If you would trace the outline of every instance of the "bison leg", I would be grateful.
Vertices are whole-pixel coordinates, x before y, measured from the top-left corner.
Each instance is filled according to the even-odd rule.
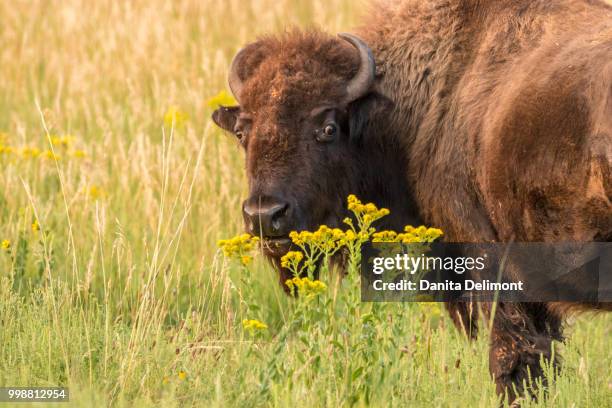
[[[476,339],[478,332],[478,313],[477,304],[465,302],[445,302],[445,306],[456,328],[466,334],[470,340]]]
[[[537,380],[541,379],[543,386],[547,385],[541,363],[543,359],[546,363],[552,362],[555,367],[559,367],[560,361],[557,355],[552,353],[552,341],[557,340],[562,340],[561,327],[561,319],[549,313],[546,304],[540,303],[498,303],[494,318],[491,335],[491,344],[489,357],[490,363],[490,371],[495,381],[497,393],[508,398],[509,403],[513,401],[519,396],[529,395],[532,399],[535,395],[535,387]]]

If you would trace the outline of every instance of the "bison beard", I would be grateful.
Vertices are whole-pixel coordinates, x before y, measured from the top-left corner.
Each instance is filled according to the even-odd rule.
[[[230,80],[241,107],[221,108],[212,116],[218,125],[239,135],[246,152],[251,197],[281,197],[294,218],[283,223],[295,229],[312,229],[321,224],[341,223],[344,199],[349,192],[392,210],[390,219],[379,227],[396,229],[419,222],[442,228],[449,242],[608,241],[612,236],[612,8],[597,0],[558,0],[552,1],[408,0],[374,3],[366,24],[357,33],[372,51],[358,53],[343,40],[318,32],[290,32],[276,38],[266,37],[246,47],[232,67]],[[454,303],[446,305],[454,322],[471,337],[476,337],[479,311],[492,320],[490,370],[499,391],[511,401],[527,391],[522,384],[543,375],[540,360],[552,360],[552,342],[562,340],[562,319],[568,311],[580,309],[612,310],[611,304],[511,303],[473,305]],[[329,108],[326,118],[336,119],[340,134],[319,144],[312,139],[326,124],[308,114],[323,104]],[[375,82],[370,86],[364,63],[370,53],[377,65]],[[357,88],[345,85],[354,77],[361,79],[358,98],[347,99]],[[303,129],[290,128],[292,123],[303,123]],[[301,188],[291,190],[289,180]]]

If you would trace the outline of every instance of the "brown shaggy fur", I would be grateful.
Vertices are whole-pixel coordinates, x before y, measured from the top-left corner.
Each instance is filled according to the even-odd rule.
[[[358,56],[348,43],[318,31],[292,32],[251,43],[239,73],[245,84],[239,108],[222,108],[214,114],[215,122],[227,130],[242,129],[251,197],[281,197],[291,204],[289,229],[316,228],[319,224],[339,225],[344,213],[344,199],[350,192],[391,209],[392,215],[383,227],[396,228],[408,223],[422,222],[444,229],[446,240],[459,242],[530,241],[611,241],[612,233],[612,8],[597,0],[408,0],[376,2],[358,34],[371,47],[377,63],[377,82],[371,93],[347,105],[341,103],[345,84],[357,70]],[[521,393],[529,371],[533,377],[541,376],[540,357],[551,358],[551,341],[562,339],[561,317],[574,306],[565,304],[506,304],[497,305],[491,338],[490,368],[499,392],[515,399],[514,385]],[[476,335],[476,311],[466,305],[447,305],[454,320]],[[342,128],[334,143],[319,144],[311,135],[331,119]],[[610,304],[577,305],[610,310]],[[314,113],[322,106],[330,107],[323,117]],[[283,254],[272,250],[267,254],[276,261]]]

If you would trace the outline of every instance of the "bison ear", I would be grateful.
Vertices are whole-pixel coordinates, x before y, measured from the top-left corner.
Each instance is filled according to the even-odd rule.
[[[376,97],[374,94],[370,94],[356,100],[349,104],[348,109],[349,132],[350,140],[357,142],[361,140],[366,129],[376,102]]]
[[[382,94],[376,93],[374,92],[367,95],[350,103],[347,109],[348,111],[349,132],[350,140],[358,142],[362,140],[373,117],[377,116],[381,112],[387,112],[391,110],[393,106],[393,102]]]
[[[213,122],[218,126],[223,129],[227,131],[233,132],[234,130],[237,119],[240,112],[240,107],[236,106],[228,107],[221,106],[213,112],[212,117]]]

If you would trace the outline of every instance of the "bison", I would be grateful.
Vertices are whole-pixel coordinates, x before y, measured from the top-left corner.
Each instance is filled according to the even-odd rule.
[[[250,195],[242,207],[247,231],[263,236],[264,252],[278,267],[282,283],[288,277],[278,260],[289,249],[289,231],[317,228],[321,224],[340,226],[345,214],[344,199],[350,193],[390,209],[392,215],[382,222],[382,228],[398,229],[407,224],[429,224],[443,229],[448,242],[610,241],[612,237],[612,8],[599,0],[406,0],[373,3],[366,23],[353,34],[330,35],[316,29],[265,36],[243,48],[232,61],[228,83],[240,106],[221,107],[212,114],[215,124],[235,135],[245,150]],[[567,310],[593,308],[612,310],[609,303],[576,304],[542,303],[499,303],[493,317],[489,367],[499,392],[513,401],[529,376],[543,376],[539,359],[552,359],[551,342],[562,339],[562,321]],[[477,309],[460,303],[447,305],[453,319],[471,335],[477,334]]]

